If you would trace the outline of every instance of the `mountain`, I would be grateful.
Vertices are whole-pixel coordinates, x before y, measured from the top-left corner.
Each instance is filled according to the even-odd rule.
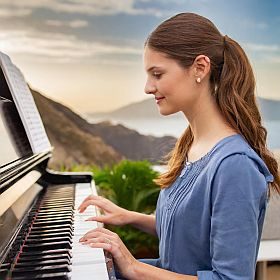
[[[142,101],[130,104],[113,111],[109,112],[99,113],[89,113],[86,115],[90,118],[105,119],[116,119],[139,118],[152,118],[157,119],[162,117],[158,111],[156,104],[154,99],[147,99]],[[280,121],[280,100],[274,100],[258,97],[257,99],[264,121]],[[171,116],[165,117],[166,118],[180,118],[180,112]]]
[[[90,118],[116,119],[138,118],[162,118],[158,110],[154,99],[147,99],[142,101],[133,103],[120,108],[116,110],[110,112],[98,113],[89,113],[86,115]],[[174,118],[179,117],[180,113],[173,114],[175,115],[164,117],[167,118]]]
[[[258,102],[260,106],[261,112],[264,120],[267,121],[280,121],[280,102],[279,100],[275,100],[262,98],[258,98]]]
[[[90,130],[93,135],[97,135],[101,137],[105,143],[113,147],[117,151],[123,155],[127,158],[133,160],[141,160],[145,159],[150,161],[154,163],[157,163],[162,160],[165,155],[174,147],[176,141],[176,137],[168,136],[158,137],[142,135],[135,130],[129,129],[122,125],[121,124],[115,125],[109,122],[103,122],[98,124],[92,124]]]
[[[71,120],[70,116],[74,113],[68,108],[40,94],[39,92],[32,90],[32,93],[45,127],[46,131],[51,143],[54,148],[53,155],[50,162],[50,166],[56,169],[64,166],[68,167],[74,164],[95,164],[99,166],[116,163],[124,157],[111,147],[105,144],[101,138],[97,136],[94,136],[79,128],[79,123]]]
[[[95,164],[99,166],[109,165],[117,162],[122,159],[141,160],[149,160],[155,163],[159,162],[174,146],[176,138],[170,136],[160,137],[148,136],[142,135],[136,131],[127,128],[121,125],[116,125],[106,122],[95,124],[91,124],[67,107],[44,96],[37,91],[31,90],[51,143],[54,147],[53,157],[51,159],[50,165],[54,168],[58,168],[62,166],[70,166],[74,164]]]

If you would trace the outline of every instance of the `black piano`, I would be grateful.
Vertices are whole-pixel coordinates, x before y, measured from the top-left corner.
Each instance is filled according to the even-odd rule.
[[[89,230],[102,225],[92,222],[85,222],[86,218],[97,214],[95,207],[89,207],[82,215],[75,210],[85,197],[96,192],[91,173],[60,173],[49,170],[47,166],[52,153],[52,149],[33,98],[21,72],[11,61],[7,55],[0,53],[0,173],[0,279],[86,279],[116,279],[112,259],[108,252],[82,245],[78,241],[81,236]]]

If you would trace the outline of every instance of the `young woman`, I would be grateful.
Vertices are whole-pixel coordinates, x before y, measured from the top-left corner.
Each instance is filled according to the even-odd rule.
[[[144,63],[147,74],[146,93],[154,96],[161,115],[169,115],[182,110],[189,124],[170,155],[168,171],[160,176],[156,181],[162,188],[157,204],[156,217],[128,211],[99,196],[89,196],[80,206],[81,213],[90,205],[94,205],[105,211],[102,217],[94,217],[90,220],[117,225],[129,224],[159,237],[159,260],[136,260],[130,253],[116,234],[106,229],[95,229],[85,234],[81,241],[95,248],[102,248],[111,252],[123,277],[127,279],[192,279],[207,280],[213,279],[250,280],[254,279],[256,261],[268,197],[272,191],[280,193],[280,184],[277,163],[266,147],[267,132],[262,125],[254,94],[255,88],[255,81],[252,69],[246,55],[237,42],[227,36],[222,36],[212,22],[201,16],[191,13],[181,13],[162,23],[151,33],[146,42],[144,52]]]

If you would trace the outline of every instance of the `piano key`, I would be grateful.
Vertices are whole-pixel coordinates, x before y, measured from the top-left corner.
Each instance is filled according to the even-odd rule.
[[[66,248],[67,249],[71,249],[71,244],[70,242],[66,242],[62,241],[60,242],[56,242],[44,243],[28,245],[23,245],[22,250],[25,251],[40,251],[47,250],[58,249],[62,249]]]
[[[43,238],[61,237],[67,237],[72,238],[72,236],[70,232],[66,231],[61,231],[59,232],[47,232],[39,234],[29,234],[29,235],[28,239]]]
[[[30,267],[18,268],[14,268],[12,271],[12,275],[23,275],[31,277],[34,277],[34,274],[38,274],[38,272],[42,273],[48,273],[65,272],[69,272],[71,271],[71,267],[68,265],[62,264],[64,265],[55,265],[47,266],[49,265],[44,266]]]
[[[70,263],[71,259],[70,255],[65,253],[51,254],[47,253],[49,254],[43,255],[39,255],[41,256],[36,255],[24,256],[22,254],[18,260],[18,263],[30,262],[31,261],[38,260],[38,259],[43,261],[44,260],[52,260],[61,259],[65,259],[69,260]]]
[[[72,251],[70,249],[66,249],[65,248],[61,249],[56,249],[46,250],[30,252],[29,251],[23,252],[20,254],[20,258],[23,257],[36,256],[40,257],[42,256],[53,255],[64,254],[68,254],[71,258],[72,256]]]
[[[86,209],[84,213],[80,213],[76,210],[82,202],[88,195],[92,194],[90,184],[77,184],[75,190],[75,202],[74,225],[74,229],[73,246],[72,250],[73,254],[71,279],[75,280],[78,279],[88,279],[93,278],[101,280],[109,279],[103,249],[99,248],[91,248],[90,246],[81,244],[79,240],[86,232],[97,227],[99,225],[95,222],[86,222],[85,219],[97,215],[95,207],[91,206]]]
[[[62,265],[70,265],[71,261],[66,258],[67,259],[59,259],[41,260],[35,260],[27,262],[17,262],[15,266],[15,268],[27,268],[36,267],[45,266]]]
[[[59,272],[57,273],[47,273],[43,274],[41,273],[37,273],[33,274],[33,279],[37,279],[52,280],[70,280],[68,272]],[[26,276],[13,276],[12,280],[30,280],[30,278],[26,278]],[[0,279],[2,279],[1,277]]]
[[[28,238],[25,243],[26,245],[38,243],[43,243],[63,241],[67,242],[72,243],[72,239],[69,237],[51,237],[47,238],[40,238],[42,239],[36,238]]]
[[[109,278],[105,262],[104,263],[100,263],[92,265],[93,264],[88,264],[76,266],[75,265],[72,269],[71,276],[71,280],[80,279],[96,279],[101,280],[105,279],[108,280]]]

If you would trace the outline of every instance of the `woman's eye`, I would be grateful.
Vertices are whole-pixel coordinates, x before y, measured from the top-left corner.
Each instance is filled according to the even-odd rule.
[[[162,74],[158,72],[154,72],[153,75],[155,77],[158,79],[160,78]]]

